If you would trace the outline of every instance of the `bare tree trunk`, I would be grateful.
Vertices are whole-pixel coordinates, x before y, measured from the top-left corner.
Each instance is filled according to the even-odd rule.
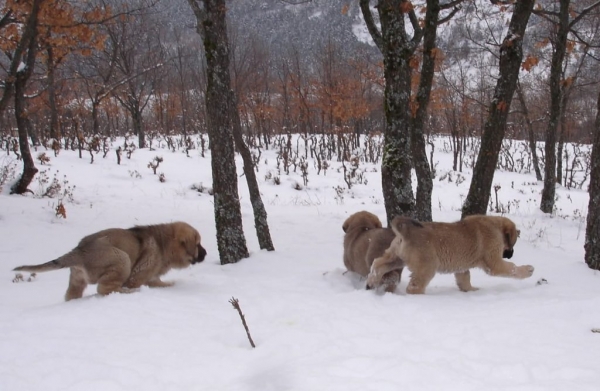
[[[550,116],[546,132],[545,149],[544,186],[542,192],[540,208],[545,213],[552,213],[555,201],[556,175],[556,152],[557,132],[561,111],[561,105],[563,90],[561,82],[563,71],[563,64],[566,52],[567,41],[569,30],[569,24],[570,0],[560,0],[560,10],[558,16],[559,20],[558,24],[550,68],[550,91],[551,99],[549,116]]]
[[[135,104],[131,108],[130,112],[132,116],[132,122],[134,133],[138,136],[138,140],[139,148],[145,148],[146,146],[145,137],[145,133],[143,129],[142,119],[142,115],[141,111]]]
[[[235,165],[235,154],[231,113],[231,80],[229,72],[229,52],[226,23],[226,7],[225,0],[202,0],[202,5],[195,0],[187,0],[196,16],[197,22],[197,30],[203,38],[206,55],[207,67],[207,78],[206,107],[209,139],[211,147],[211,160],[213,180],[214,206],[218,248],[221,264],[235,263],[249,256],[243,231],[242,223],[241,210],[238,193],[238,183]]]
[[[384,134],[384,146],[381,171],[383,195],[388,222],[396,216],[402,215],[415,217],[415,199],[413,193],[411,179],[411,142],[410,137],[412,121],[410,107],[411,85],[411,68],[409,62],[416,48],[422,37],[422,31],[409,1],[380,0],[377,6],[381,27],[380,32],[374,21],[370,8],[369,0],[360,0],[361,11],[370,34],[383,56],[385,85],[384,100],[384,106],[386,122]],[[406,13],[408,13],[415,32],[413,38],[409,39],[406,31],[405,20]]]
[[[562,184],[563,174],[563,155],[566,132],[567,132],[567,123],[566,110],[568,103],[568,95],[567,90],[563,88],[563,95],[561,101],[560,120],[560,130],[558,139],[557,154],[556,184]]]
[[[255,227],[260,248],[269,251],[274,251],[274,246],[270,234],[267,217],[267,213],[262,200],[258,183],[254,169],[254,165],[251,153],[247,145],[244,141],[236,102],[235,94],[230,90],[230,98],[232,114],[231,117],[233,121],[233,133],[235,144],[243,160],[243,168],[249,190],[250,198],[253,209]]]
[[[428,108],[435,70],[436,46],[437,29],[439,22],[440,7],[439,0],[427,0],[427,9],[425,19],[423,39],[423,59],[419,85],[416,100],[416,108],[411,129],[411,147],[414,166],[417,178],[417,186],[415,212],[415,217],[421,221],[432,221],[432,214],[431,201],[433,186],[433,176],[428,160],[423,130]]]
[[[28,187],[38,170],[35,166],[29,146],[28,135],[28,130],[31,126],[26,110],[25,93],[26,82],[29,77],[20,72],[15,83],[14,101],[15,105],[15,114],[16,118],[21,156],[23,161],[23,172],[19,180],[11,189],[11,193],[18,194],[22,194],[28,191]]]
[[[92,109],[91,113],[92,115],[92,131],[93,135],[98,135],[100,127],[99,128],[98,110],[100,102],[96,99],[92,99],[91,101]]]
[[[48,97],[50,112],[50,130],[49,134],[50,138],[57,140],[60,138],[60,133],[58,117],[58,110],[56,102],[56,87],[55,74],[54,51],[52,47],[48,45],[47,50],[48,59],[47,57],[48,71]]]
[[[494,173],[506,128],[507,117],[518,78],[519,70],[523,58],[522,45],[526,27],[534,5],[535,0],[522,0],[515,3],[507,35],[504,39],[500,49],[499,76],[489,110],[488,116],[484,126],[480,148],[474,169],[469,191],[462,209],[462,217],[475,214],[486,214]]]
[[[539,165],[539,159],[537,153],[537,149],[534,129],[529,114],[527,106],[523,92],[521,86],[518,81],[516,90],[518,98],[522,106],[523,114],[527,127],[529,148],[532,156],[532,162],[536,176],[537,181],[542,181],[543,179]]]
[[[589,197],[587,223],[585,241],[585,261],[590,268],[596,270],[600,270],[600,93],[597,102],[597,111],[594,129],[593,147],[591,158],[591,169],[589,190]]]
[[[4,86],[13,90],[14,94],[15,112],[19,138],[19,143],[21,155],[24,163],[23,172],[20,178],[11,189],[11,193],[18,194],[22,194],[28,191],[28,187],[38,170],[35,166],[29,147],[28,138],[28,131],[31,126],[27,117],[25,97],[25,91],[27,83],[33,72],[37,53],[37,33],[38,17],[42,0],[35,0],[32,5],[32,9],[27,23],[23,32],[22,39],[19,45],[19,51],[18,58],[22,56],[26,49],[25,67],[14,68],[14,87]],[[13,64],[11,64],[11,72],[13,72]],[[5,96],[9,92],[5,90]],[[17,58],[16,54],[13,60]]]

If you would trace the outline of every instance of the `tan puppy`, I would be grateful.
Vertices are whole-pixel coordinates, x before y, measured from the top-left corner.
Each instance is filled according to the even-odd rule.
[[[98,284],[97,292],[102,295],[118,292],[126,293],[143,285],[154,287],[172,286],[159,279],[172,268],[184,268],[204,260],[207,252],[201,245],[199,232],[184,221],[175,223],[145,226],[138,226],[128,229],[107,229],[85,237],[81,240],[76,248],[64,255],[52,261],[43,264],[17,267],[13,271],[41,272],[50,271],[69,267],[71,271],[68,289],[65,296],[65,300],[81,298],[85,289],[88,284]]]
[[[354,214],[347,218],[342,227],[345,233],[344,240],[344,264],[348,270],[359,274],[365,278],[369,273],[374,259],[383,255],[395,237],[394,232],[388,228],[382,228],[381,222],[377,216],[367,211],[362,211]],[[400,281],[402,269],[390,271],[383,277],[381,285],[385,285],[385,290],[389,292],[393,292]]]
[[[530,277],[535,269],[531,265],[517,266],[513,263],[504,261],[502,257],[511,258],[518,233],[514,223],[506,217],[477,215],[467,217],[460,221],[452,223],[423,223],[404,217],[397,217],[392,222],[392,228],[397,235],[384,255],[374,261],[367,282],[368,287],[379,286],[382,276],[391,271],[406,266],[412,273],[406,292],[410,294],[422,294],[436,273],[454,273],[460,291],[470,291],[478,289],[471,286],[469,268],[480,268],[490,275],[522,279]]]

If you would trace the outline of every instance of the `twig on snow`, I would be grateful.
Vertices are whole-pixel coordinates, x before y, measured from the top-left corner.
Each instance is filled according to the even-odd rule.
[[[249,341],[253,349],[254,348],[256,347],[251,336],[244,316],[241,310],[238,299],[232,297],[229,301],[232,305],[238,312],[242,321],[242,323],[244,327]]]

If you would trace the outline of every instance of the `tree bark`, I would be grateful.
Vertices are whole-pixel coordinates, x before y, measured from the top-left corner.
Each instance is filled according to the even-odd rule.
[[[360,0],[360,6],[366,24],[371,36],[383,55],[385,84],[384,99],[384,109],[386,121],[384,133],[384,142],[381,173],[383,196],[388,222],[396,216],[402,215],[415,217],[415,200],[412,188],[411,177],[411,142],[410,137],[412,121],[410,108],[411,86],[411,75],[410,60],[416,48],[422,37],[422,33],[413,11],[407,11],[412,6],[408,1],[380,0],[377,6],[381,27],[380,32],[375,24],[370,8],[369,0]],[[405,20],[405,12],[408,12],[415,31],[413,38],[409,39],[406,31]]]
[[[58,110],[56,102],[56,91],[55,68],[56,66],[54,56],[54,50],[51,45],[47,47],[48,85],[48,99],[50,111],[50,120],[49,137],[56,140],[60,139],[60,133],[58,115]]]
[[[431,201],[433,186],[433,178],[427,155],[423,129],[427,113],[435,70],[436,40],[440,9],[439,0],[427,0],[427,9],[425,19],[423,41],[423,57],[419,85],[416,100],[416,110],[411,129],[411,147],[414,166],[417,178],[417,186],[415,212],[415,217],[421,221],[432,221],[432,212]]]
[[[142,119],[142,113],[139,107],[139,105],[136,101],[131,107],[132,123],[134,132],[138,137],[138,142],[139,148],[145,148],[146,146],[145,137],[145,133],[143,128]]]
[[[560,0],[560,8],[558,16],[559,19],[551,62],[550,71],[550,91],[551,99],[549,116],[549,120],[546,132],[545,149],[544,186],[542,192],[540,207],[543,213],[552,213],[554,208],[555,200],[556,178],[556,153],[557,131],[561,114],[561,105],[563,90],[562,82],[563,67],[569,30],[569,14],[570,0]]]
[[[468,194],[462,209],[462,218],[470,215],[486,213],[491,191],[494,173],[506,128],[507,117],[518,78],[519,70],[523,57],[522,46],[525,30],[535,2],[534,0],[522,0],[515,3],[507,35],[504,39],[500,49],[499,75],[481,138],[481,144]]]
[[[28,135],[28,129],[30,126],[28,123],[29,119],[27,118],[25,98],[25,90],[26,81],[20,75],[15,83],[15,96],[14,94],[15,111],[19,140],[20,151],[23,162],[23,172],[20,178],[11,190],[11,193],[18,194],[22,194],[28,191],[28,187],[38,170],[35,166],[29,146]]]
[[[585,250],[585,261],[590,268],[596,270],[600,270],[600,93],[597,100],[597,111],[594,129],[593,145],[591,159],[591,169],[589,190],[589,198],[585,242],[584,248]]]
[[[254,169],[254,165],[251,153],[246,143],[244,142],[235,95],[232,90],[230,92],[230,98],[232,114],[231,117],[233,121],[233,133],[235,144],[242,157],[243,163],[243,169],[249,190],[250,198],[253,209],[255,227],[260,248],[269,251],[274,251],[274,246],[271,237],[267,217],[267,213],[262,200],[258,183]]]
[[[235,155],[232,120],[230,116],[232,103],[230,98],[231,82],[229,71],[229,52],[226,22],[226,7],[225,0],[202,0],[203,6],[199,5],[196,0],[188,0],[196,16],[198,24],[198,31],[203,38],[207,64],[207,77],[206,108],[209,140],[211,147],[211,162],[213,179],[214,207],[218,248],[221,264],[234,263],[249,256],[242,226],[241,208],[238,193],[238,183],[235,165]]]
[[[11,189],[11,193],[18,194],[22,194],[28,191],[28,187],[38,170],[35,166],[29,146],[28,137],[28,130],[31,127],[27,116],[25,95],[27,83],[32,74],[37,54],[37,34],[38,16],[40,9],[41,0],[34,0],[31,12],[21,40],[25,45],[22,48],[27,50],[24,67],[19,66],[14,73],[14,99],[15,111],[19,140],[20,151],[23,162],[23,172],[20,178]],[[28,40],[25,44],[24,40]]]
[[[560,129],[558,138],[557,153],[556,183],[560,185],[563,183],[563,156],[565,139],[567,128],[567,123],[566,110],[568,103],[568,94],[567,90],[563,87],[562,94],[561,105],[560,120],[559,118],[560,125]]]

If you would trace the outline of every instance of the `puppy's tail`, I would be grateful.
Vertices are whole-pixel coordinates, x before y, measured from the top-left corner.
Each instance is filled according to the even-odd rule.
[[[422,223],[416,220],[407,217],[399,216],[393,219],[391,223],[391,227],[396,235],[399,235],[405,237],[410,234],[411,230],[416,229],[423,229],[424,227]]]
[[[34,265],[25,265],[14,268],[13,271],[22,271],[34,273],[51,271],[69,267],[79,264],[79,257],[77,256],[72,251],[56,259],[42,264]]]

